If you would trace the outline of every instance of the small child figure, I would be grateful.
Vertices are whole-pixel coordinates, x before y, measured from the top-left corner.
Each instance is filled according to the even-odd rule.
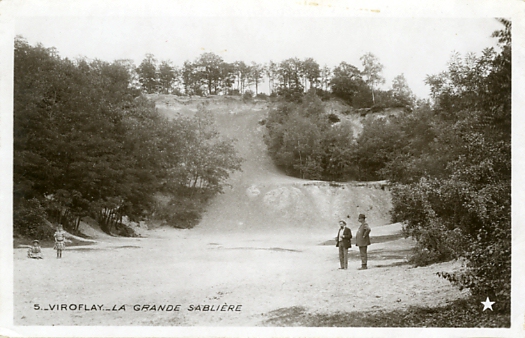
[[[33,240],[32,244],[33,244],[28,250],[27,256],[29,257],[27,258],[38,259],[43,259],[43,254],[42,254],[40,245],[38,240]]]
[[[61,258],[62,256],[62,252],[65,248],[65,232],[63,229],[62,225],[59,224],[57,230],[54,235],[55,241],[54,249],[57,250],[57,258]]]

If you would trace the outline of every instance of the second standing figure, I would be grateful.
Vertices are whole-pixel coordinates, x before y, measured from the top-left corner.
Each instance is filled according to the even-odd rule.
[[[370,227],[368,225],[365,220],[366,218],[364,214],[359,214],[358,220],[361,224],[356,234],[356,244],[359,248],[361,259],[362,264],[360,270],[367,269],[367,246],[370,245],[370,239],[369,235],[371,231]]]

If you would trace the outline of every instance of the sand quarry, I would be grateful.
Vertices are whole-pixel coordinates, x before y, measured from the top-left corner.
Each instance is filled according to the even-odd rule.
[[[68,247],[59,261],[52,248],[43,248],[44,260],[27,260],[25,248],[14,248],[14,325],[80,325],[233,326],[270,326],[289,309],[300,308],[307,313],[315,314],[402,309],[414,305],[439,306],[465,296],[448,282],[437,276],[435,272],[459,269],[459,263],[452,262],[414,269],[405,262],[414,242],[401,236],[401,224],[390,224],[390,192],[381,182],[337,184],[297,179],[285,175],[273,166],[262,139],[265,127],[258,122],[268,114],[267,102],[244,103],[230,98],[185,99],[167,96],[155,96],[158,110],[170,117],[195,113],[198,102],[205,102],[215,116],[218,128],[224,135],[237,139],[236,147],[244,160],[243,171],[233,174],[224,193],[213,200],[200,224],[191,231],[162,227],[142,231],[143,238],[118,238],[105,235],[97,227],[82,223],[85,232],[95,240],[94,244]],[[369,252],[369,270],[359,272],[360,261],[357,247],[350,248],[349,270],[339,270],[338,251],[334,244],[339,219],[346,218],[354,235],[358,228],[357,213],[365,213],[372,228]],[[359,117],[347,117],[346,121],[360,127]],[[331,106],[332,113],[345,109]]]

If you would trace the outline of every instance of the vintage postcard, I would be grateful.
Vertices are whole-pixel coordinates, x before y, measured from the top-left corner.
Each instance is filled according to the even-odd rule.
[[[0,2],[0,100],[2,195],[0,337],[196,337],[293,336],[324,337],[413,335],[463,337],[520,337],[525,333],[525,305],[523,257],[522,134],[524,35],[523,1],[375,2],[332,0],[294,1],[14,1]]]

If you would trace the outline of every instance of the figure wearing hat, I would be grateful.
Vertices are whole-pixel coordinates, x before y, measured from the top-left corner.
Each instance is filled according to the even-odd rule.
[[[29,257],[27,258],[39,259],[43,259],[43,254],[42,254],[40,245],[38,240],[33,240],[32,245],[28,250],[27,256]]]
[[[343,219],[339,221],[340,228],[337,235],[336,240],[336,245],[339,249],[340,269],[348,269],[348,250],[351,246],[351,242],[352,234],[350,228],[346,227],[346,223]]]
[[[358,220],[361,224],[356,234],[356,244],[359,248],[362,264],[361,268],[359,270],[367,269],[367,246],[371,244],[369,235],[371,231],[370,227],[368,225],[365,220],[366,216],[363,214],[359,214]]]

